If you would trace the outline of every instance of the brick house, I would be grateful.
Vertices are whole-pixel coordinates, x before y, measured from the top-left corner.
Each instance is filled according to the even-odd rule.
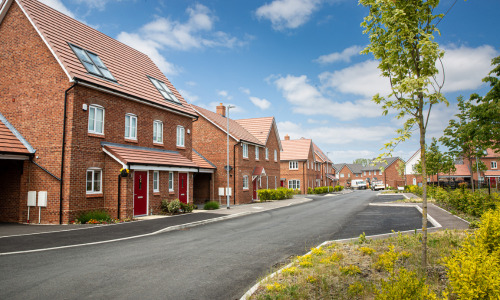
[[[368,166],[361,168],[362,174],[362,179],[372,182],[373,181],[383,181],[386,188],[387,187],[403,187],[405,184],[405,179],[404,174],[400,175],[398,167],[405,164],[405,163],[401,158],[397,157],[386,157],[388,158],[383,158],[384,162],[378,162],[376,163],[372,161]]]
[[[405,185],[417,185],[421,186],[422,184],[422,176],[415,170],[415,166],[419,163],[421,155],[421,150],[419,149],[406,161],[405,170]]]
[[[274,189],[279,187],[280,171],[279,163],[280,159],[281,144],[278,131],[274,117],[257,118],[234,120],[226,117],[225,107],[221,103],[214,112],[195,105],[191,105],[200,117],[193,124],[193,148],[211,162],[216,167],[208,197],[197,197],[196,202],[201,203],[208,200],[219,201],[219,188],[227,187],[227,172],[225,168],[227,164],[227,122],[229,122],[229,163],[230,167],[229,184],[231,191],[230,204],[250,203],[257,198],[257,189]],[[227,204],[225,195],[220,198],[221,203]]]
[[[345,164],[338,164],[334,166],[339,169],[338,174],[338,185],[340,185],[346,187],[350,187],[350,184],[351,180],[356,179],[363,179],[361,175],[362,175],[362,171],[360,170],[364,167],[360,164],[349,164],[343,163]]]
[[[286,135],[284,140],[282,140],[283,150],[280,163],[281,169],[281,186],[289,188],[300,189],[301,193],[306,194],[309,187],[313,188],[321,186],[322,166],[322,162],[315,159],[318,155],[315,153],[313,143],[311,139],[302,138],[294,140],[290,140],[290,136]]]
[[[325,153],[313,142],[313,147],[316,161],[320,164],[321,173],[320,174],[321,178],[319,186],[333,186],[333,184],[335,180],[335,171],[333,168],[333,163]]]
[[[83,211],[104,209],[114,217],[130,217],[159,212],[161,200],[178,198],[184,202],[193,202],[193,175],[200,171],[213,172],[213,165],[197,165],[192,159],[192,123],[198,116],[148,56],[35,0],[0,0],[0,63],[2,71],[0,75],[0,110],[2,122],[17,140],[10,140],[10,146],[21,143],[26,150],[16,153],[0,147],[0,166],[4,171],[0,176],[0,221],[27,222],[27,198],[48,201],[38,217],[38,209],[31,209],[31,220],[41,219],[41,223],[66,223]],[[121,169],[130,169],[130,175],[121,177]]]

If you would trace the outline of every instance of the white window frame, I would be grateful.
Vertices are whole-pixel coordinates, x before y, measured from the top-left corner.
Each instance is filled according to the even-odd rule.
[[[348,173],[348,178],[352,177],[350,175],[352,174]]]
[[[274,153],[274,161],[277,162],[277,151],[275,148]]]
[[[160,191],[159,186],[159,171],[153,171],[153,192],[158,192]]]
[[[243,158],[248,158],[248,144],[244,143],[242,143],[242,150]]]
[[[382,175],[382,171],[380,169],[379,171],[379,175]]]
[[[159,120],[155,120],[153,123],[153,141],[154,143],[163,144],[163,122]]]
[[[299,166],[298,161],[289,161],[289,170],[298,170],[299,168]]]
[[[104,135],[104,123],[105,111],[103,107],[98,105],[89,105],[88,133]],[[98,123],[97,116],[97,112],[98,110],[102,111],[101,129],[100,133],[97,129],[97,121]],[[91,129],[91,119],[90,115],[92,110],[94,111],[94,119],[92,123],[93,129]]]
[[[311,168],[310,167],[309,164],[309,160],[307,160],[307,169]]]
[[[174,172],[169,172],[169,183],[168,181],[169,187],[169,191],[172,192],[174,191]]]
[[[371,171],[369,171],[369,176],[371,176]]]
[[[244,190],[248,190],[249,188],[249,186],[248,175],[244,175],[243,178],[243,184],[242,182],[243,188]]]
[[[288,188],[291,189],[289,188],[296,189],[300,189],[300,180],[292,179],[293,180],[288,180]]]
[[[255,159],[258,160],[259,160],[259,147],[257,146],[255,146]]]
[[[268,160],[269,160],[269,150],[266,146],[265,151],[265,159]]]
[[[86,170],[86,181],[85,179],[86,185],[86,194],[101,194],[102,192],[102,169],[98,168],[90,168]],[[96,180],[95,175],[96,172],[99,172],[99,179],[98,177],[99,185],[99,190],[95,190],[95,184]],[[88,186],[87,186],[89,182],[88,177],[89,171],[92,175],[91,184],[91,188],[89,191]]]
[[[125,138],[128,139],[133,140],[137,140],[137,116],[133,114],[126,114],[125,117]],[[127,127],[127,119],[129,124],[128,129]],[[135,126],[134,128],[133,124],[135,120]]]
[[[176,137],[177,135],[176,142],[176,146],[179,147],[185,147],[185,129],[183,126],[179,125],[177,126],[177,130]]]
[[[497,169],[498,166],[496,161],[491,161],[491,169]]]
[[[344,176],[344,173],[340,173],[340,177],[343,178],[344,178],[345,174]]]

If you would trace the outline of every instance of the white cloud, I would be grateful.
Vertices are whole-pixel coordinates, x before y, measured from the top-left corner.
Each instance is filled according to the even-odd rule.
[[[152,40],[143,39],[139,34],[122,32],[117,36],[117,40],[118,40],[143,53],[149,56],[158,67],[163,72],[170,75],[174,75],[178,73],[179,69],[174,65],[166,60],[163,55],[160,54],[160,52],[163,48],[160,44]]]
[[[336,151],[331,151],[330,153],[330,157],[334,163],[352,163],[355,159],[360,158],[372,159],[378,155],[374,152],[369,150],[338,150]]]
[[[381,115],[381,108],[370,100],[358,100],[353,102],[349,101],[339,102],[333,101],[327,98],[315,87],[311,85],[305,75],[297,76],[288,75],[285,77],[279,77],[273,82],[282,93],[284,97],[292,106],[292,112],[308,115],[328,115],[335,119],[339,119],[344,121],[358,119],[368,117],[376,117]]]
[[[371,127],[351,126],[319,127],[305,129],[299,124],[289,121],[282,122],[278,122],[278,128],[281,136],[287,134],[293,139],[297,139],[301,137],[307,137],[324,144],[339,145],[345,145],[351,143],[359,143],[380,142],[388,140],[395,133],[395,128],[388,126],[375,126]]]
[[[250,95],[251,91],[250,93],[250,89],[242,87],[240,87],[240,91],[245,94],[248,95]]]
[[[197,85],[197,83],[193,81],[189,81],[185,82],[186,85],[190,87],[193,87]]]
[[[218,90],[217,92],[217,96],[218,95],[228,100],[232,100],[233,98],[229,93],[228,91],[224,90]]]
[[[249,97],[249,98],[254,105],[258,107],[262,110],[266,110],[267,109],[271,106],[271,102],[265,99],[260,99],[256,97]]]
[[[199,99],[199,97],[195,95],[194,95],[189,92],[185,90],[179,90],[179,92],[188,103],[192,103],[198,101]]]
[[[39,1],[64,14],[74,19],[76,19],[76,16],[60,1],[62,0],[41,0]]]
[[[309,20],[311,15],[319,8],[320,0],[275,0],[270,3],[263,5],[256,10],[256,17],[271,20],[272,26],[275,30],[292,29],[296,28],[304,24]]]
[[[328,124],[329,121],[327,120],[321,120],[311,119],[307,119],[307,122],[310,124]]]
[[[445,82],[443,90],[445,92],[450,92],[470,90],[476,89],[480,87],[482,83],[482,79],[491,71],[491,60],[500,53],[493,47],[488,45],[484,45],[476,48],[472,48],[464,46],[458,47],[450,46],[444,47],[445,53],[443,60],[445,71]]]
[[[349,63],[351,61],[351,57],[358,55],[363,48],[355,45],[345,49],[341,52],[336,52],[326,55],[321,55],[318,59],[314,60],[322,64],[327,64],[336,62],[340,61]]]

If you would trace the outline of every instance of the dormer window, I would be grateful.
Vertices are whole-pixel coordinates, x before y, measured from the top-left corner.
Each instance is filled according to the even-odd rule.
[[[181,103],[180,102],[173,93],[164,82],[161,81],[156,79],[149,76],[148,77],[151,81],[153,84],[163,96],[166,100],[173,101],[179,103]]]
[[[111,80],[116,82],[116,80],[102,61],[97,54],[91,52],[83,49],[77,46],[70,44],[71,47],[76,55],[87,70],[91,74]]]

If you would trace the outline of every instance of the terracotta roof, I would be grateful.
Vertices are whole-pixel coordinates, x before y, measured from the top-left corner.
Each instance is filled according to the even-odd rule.
[[[260,166],[256,166],[253,171],[252,176],[259,176],[264,173],[265,175],[265,171],[264,167]]]
[[[281,141],[283,149],[280,156],[280,161],[300,160],[304,160],[304,161],[308,159],[312,141],[311,139],[299,139],[295,140],[283,140]]]
[[[240,119],[235,121],[239,124],[255,137],[263,144],[265,145],[267,141],[268,136],[272,128],[274,117],[264,117],[262,118]]]
[[[263,146],[266,145],[258,139],[253,135],[246,129],[236,121],[230,118],[229,119],[229,133],[232,137],[238,141],[244,141]],[[227,133],[227,118],[209,110],[200,107],[195,105],[191,105],[197,113],[198,113],[206,119],[213,123],[218,127],[224,132]]]
[[[198,165],[199,167],[207,169],[216,169],[216,166],[207,159],[202,155],[194,149],[192,149],[193,151],[192,159],[194,163]]]
[[[446,173],[439,173],[439,176],[444,177],[448,176],[459,177],[470,177],[470,171],[469,167],[465,164],[455,164],[456,171],[455,172],[450,174]]]
[[[71,81],[76,78],[84,81],[152,102],[173,110],[197,116],[193,110],[148,56],[90,27],[63,14],[36,0],[16,0],[32,21],[67,74]],[[98,55],[102,61],[117,81],[117,83],[90,74],[74,53],[68,43],[73,44]],[[166,100],[160,93],[147,76],[153,77],[164,82],[179,100],[180,104]]]
[[[313,142],[313,148],[316,153],[320,158],[320,160],[324,162],[328,161],[328,163],[333,163],[323,151]]]
[[[484,172],[485,176],[490,177],[495,177],[500,176],[500,170],[488,170]]]
[[[494,149],[489,148],[487,149],[487,153],[486,157],[499,157],[500,159],[500,152],[498,152],[498,153],[493,150]]]
[[[30,155],[34,153],[35,151],[31,146],[21,135],[8,121],[0,112],[0,154],[17,154]]]
[[[191,167],[198,168],[198,165],[193,162],[176,151],[172,151],[135,146],[116,144],[115,143],[101,142],[102,146],[122,162],[126,164],[134,164],[151,165],[164,166],[187,167]]]

